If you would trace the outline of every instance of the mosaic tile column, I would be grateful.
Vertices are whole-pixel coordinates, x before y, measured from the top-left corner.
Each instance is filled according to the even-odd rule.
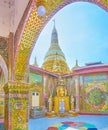
[[[28,101],[29,97],[29,84],[13,82],[9,82],[4,86],[5,96],[5,115],[4,120],[5,130],[28,130],[28,105],[29,99]]]
[[[80,103],[79,96],[80,98],[79,91],[79,76],[75,76],[75,86],[76,96],[76,100],[75,107],[76,105],[75,111],[78,112],[79,112],[79,101]]]

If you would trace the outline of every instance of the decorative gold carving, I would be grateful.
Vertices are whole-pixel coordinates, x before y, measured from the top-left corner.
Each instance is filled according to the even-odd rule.
[[[4,117],[5,123],[5,129],[7,130],[11,129],[12,130],[18,129],[23,130],[28,130],[28,109],[29,89],[30,85],[29,84],[19,83],[13,82],[9,82],[4,86],[5,96],[5,119]]]
[[[84,100],[86,109],[92,111],[90,112],[98,111],[96,110],[101,111],[102,111],[106,109],[107,109],[106,103],[105,102],[106,98],[104,97],[106,97],[105,92],[106,94],[106,88],[105,83],[98,82],[94,81],[94,82],[88,84],[85,90],[86,95],[84,96],[86,96],[86,100],[85,101]],[[90,95],[91,90],[92,92],[93,90],[97,90],[101,92],[102,94],[103,92],[103,96],[101,95],[103,97],[99,97],[102,98],[103,98],[102,103],[100,101],[100,105],[99,102],[96,103],[98,103],[98,105],[97,105],[90,103],[89,104],[88,98],[87,100],[89,93]],[[97,99],[97,97],[99,95],[95,94],[94,96],[97,96],[95,97],[94,98],[96,99],[99,101],[99,99]],[[93,97],[93,94],[92,96]]]
[[[87,84],[86,93],[90,91],[90,89],[94,88],[92,87],[97,87],[104,91],[106,91],[106,88],[105,83],[101,83],[94,81],[94,82]]]

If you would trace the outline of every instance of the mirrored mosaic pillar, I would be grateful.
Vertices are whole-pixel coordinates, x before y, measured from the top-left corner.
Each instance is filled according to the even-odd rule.
[[[78,112],[79,112],[79,104],[80,100],[79,99],[80,96],[79,93],[80,95],[79,90],[79,76],[75,76],[74,78],[75,82],[75,90],[76,96],[75,107],[75,111]]]
[[[28,113],[29,99],[28,101],[29,97],[29,84],[13,82],[9,82],[4,86],[5,96],[5,113],[4,122],[5,130],[28,130],[28,117],[29,119]]]

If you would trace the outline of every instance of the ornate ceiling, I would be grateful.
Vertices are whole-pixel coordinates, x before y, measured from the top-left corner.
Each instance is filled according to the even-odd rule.
[[[60,9],[69,4],[74,2],[81,1],[79,0],[40,0],[30,0],[30,1],[25,12],[18,28],[15,37],[15,46],[16,44],[15,61],[14,67],[15,71],[15,79],[18,80],[24,80],[24,76],[26,76],[27,67],[30,56],[31,53],[35,43],[36,43],[37,40],[40,33],[44,27],[54,14],[60,10]],[[103,8],[107,11],[108,11],[108,0],[84,0],[82,1],[94,3]],[[37,9],[39,5],[43,5],[46,9],[46,14],[42,17],[38,16]]]

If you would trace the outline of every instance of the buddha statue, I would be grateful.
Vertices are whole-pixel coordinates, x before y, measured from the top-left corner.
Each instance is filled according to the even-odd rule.
[[[74,98],[75,97],[71,96],[71,111],[75,110],[74,109]]]
[[[48,105],[49,103],[48,107],[50,113],[52,110],[52,95],[51,95],[48,100]]]
[[[62,87],[58,87],[57,90],[57,96],[64,97],[62,96],[67,96],[67,90],[66,89]]]

